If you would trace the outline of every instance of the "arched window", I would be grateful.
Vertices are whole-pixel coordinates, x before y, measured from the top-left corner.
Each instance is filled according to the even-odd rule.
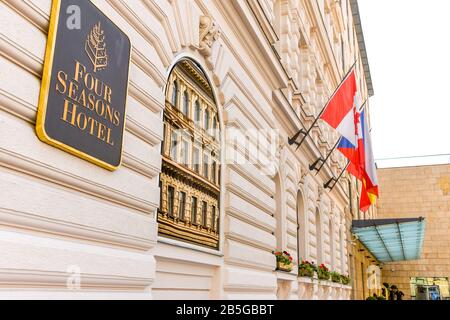
[[[316,209],[315,221],[316,231],[316,252],[317,264],[319,265],[323,263],[323,257],[322,238],[322,222],[320,214],[319,209]]]
[[[307,214],[303,197],[303,195],[300,190],[297,195],[297,210],[298,230],[297,228],[298,255],[299,261],[303,260],[307,260],[309,259],[307,250],[308,246],[308,231],[307,227],[308,225]]]
[[[345,228],[346,227],[342,226],[341,227],[339,230],[339,239],[340,251],[339,249],[340,255],[340,268],[341,273],[345,273],[347,271],[345,265],[346,267],[346,250],[344,236],[344,232]]]
[[[336,266],[335,265],[335,250],[336,252],[335,245],[335,238],[334,234],[335,234],[333,222],[330,216],[329,223],[329,232],[330,250],[330,265],[332,270],[334,270]]]
[[[172,89],[172,93],[171,102],[172,106],[176,107],[177,106],[178,94],[178,86],[176,81],[174,81],[173,84]]]
[[[189,115],[189,96],[187,90],[185,90],[183,96],[183,107],[182,111],[185,116],[188,117]]]
[[[286,249],[282,247],[285,245],[283,238],[284,234],[284,229],[285,229],[283,225],[284,221],[283,216],[283,206],[284,200],[283,202],[282,187],[282,182],[280,172],[275,177],[275,200],[276,212],[275,210],[276,227],[275,234],[276,238],[277,250],[281,251]]]
[[[164,139],[161,150],[162,156],[162,165],[160,177],[161,185],[160,207],[158,211],[158,232],[160,236],[191,243],[214,249],[219,249],[220,193],[220,182],[216,175],[220,170],[220,146],[219,139],[214,139],[208,134],[211,124],[211,119],[218,119],[216,102],[208,80],[201,67],[190,59],[182,59],[174,67],[171,72],[170,79],[176,79],[166,91],[166,107],[164,111]],[[183,91],[178,102],[178,92],[181,87],[191,89]],[[189,122],[185,121],[186,116],[194,120],[194,126]],[[173,106],[180,108],[181,112],[174,112]],[[189,102],[193,101],[195,96],[192,109]],[[202,115],[202,107],[206,109]]]

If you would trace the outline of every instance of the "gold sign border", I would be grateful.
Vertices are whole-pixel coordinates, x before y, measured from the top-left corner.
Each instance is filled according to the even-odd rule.
[[[93,5],[107,17],[118,29],[123,32],[128,39],[130,43],[129,65],[128,70],[125,107],[124,114],[124,122],[122,134],[122,142],[120,156],[120,161],[118,165],[114,166],[106,162],[96,158],[73,147],[65,144],[48,136],[45,130],[45,120],[50,86],[57,32],[58,31],[59,17],[61,6],[61,0],[53,0],[52,4],[45,58],[43,73],[40,92],[36,124],[36,132],[39,139],[43,142],[60,149],[99,166],[110,171],[115,171],[122,165],[123,157],[123,151],[124,137],[126,125],[126,115],[128,98],[129,84],[129,77],[131,66],[131,51],[132,45],[131,40],[125,32],[112,22],[112,20],[91,1],[92,6]]]

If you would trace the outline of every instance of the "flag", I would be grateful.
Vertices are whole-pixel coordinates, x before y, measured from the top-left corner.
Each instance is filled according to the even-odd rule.
[[[360,206],[361,211],[365,212],[369,209],[371,205],[375,204],[376,200],[378,197],[378,182],[375,163],[373,153],[371,137],[368,124],[368,119],[366,115],[366,111],[365,110],[361,112],[361,120],[363,137],[361,145],[362,150],[363,150],[360,154],[364,157],[362,175],[362,188]]]
[[[342,136],[337,148],[350,162],[347,171],[362,182],[360,209],[365,213],[375,201],[378,196],[378,185],[370,135],[365,110],[362,110],[364,105],[358,92],[354,68],[342,82],[326,106],[320,118],[327,123]]]
[[[348,172],[354,176],[359,180],[362,180],[363,176],[363,170],[364,166],[362,162],[364,158],[363,149],[363,138],[361,120],[361,116],[359,112],[363,106],[361,98],[359,94],[356,94],[354,100],[354,104],[351,112],[353,121],[346,123],[347,128],[346,131],[353,133],[350,139],[347,137],[342,137],[340,142],[336,148],[348,159],[350,163],[347,169]]]
[[[375,202],[378,196],[378,183],[375,164],[373,155],[371,138],[369,130],[368,122],[365,110],[361,110],[363,107],[359,95],[355,96],[355,106],[353,111],[355,116],[355,120],[353,125],[355,137],[352,142],[343,137],[338,145],[337,149],[348,159],[350,163],[347,169],[349,173],[362,182],[360,204],[360,210],[366,212]]]
[[[325,107],[320,119],[328,123],[333,128],[337,130],[339,134],[351,143],[356,144],[355,129],[354,125],[355,121],[354,105],[355,97],[357,93],[357,85],[354,69],[349,74],[343,81]]]

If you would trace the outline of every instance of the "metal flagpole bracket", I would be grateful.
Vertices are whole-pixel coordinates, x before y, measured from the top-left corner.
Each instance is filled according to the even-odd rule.
[[[319,170],[319,168],[320,168],[324,165],[326,160],[321,157],[319,157],[314,163],[309,166],[309,170],[311,171],[315,170]],[[320,167],[318,167],[319,165],[320,163]]]
[[[338,139],[338,140],[328,154],[324,160],[321,165],[317,170],[316,168],[317,172],[316,175],[319,174],[322,169],[327,161],[331,156],[333,152],[338,146],[341,141],[342,141],[342,137]]]
[[[300,129],[293,137],[288,139],[288,144],[291,145],[296,144],[299,148],[301,144],[302,143],[297,142],[298,138],[302,135],[305,137],[307,134],[307,133],[304,129]]]
[[[337,183],[338,182],[336,178],[332,177],[330,180],[323,185],[325,189],[330,189],[330,191],[332,191]]]
[[[337,178],[333,177],[326,183],[323,185],[325,189],[330,189],[328,190],[332,191],[345,172],[350,164],[350,161],[348,161],[347,164],[340,174]]]
[[[309,135],[311,131],[316,125],[318,121],[325,111],[328,105],[339,90],[343,83],[350,75],[357,63],[359,58],[357,58],[351,67],[345,75],[338,87],[337,87],[333,93],[329,98],[329,99],[318,115],[313,122],[309,129],[305,131],[304,129],[299,130],[295,136],[294,134],[294,137],[288,139],[289,146],[290,145],[296,144],[297,146],[296,151],[297,151]],[[301,135],[303,135],[302,139],[298,143],[297,141],[300,136]]]

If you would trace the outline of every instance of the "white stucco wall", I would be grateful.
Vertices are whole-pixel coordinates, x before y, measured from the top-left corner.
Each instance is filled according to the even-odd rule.
[[[304,125],[308,127],[345,72],[336,60],[341,49],[327,39],[334,32],[345,34],[345,25],[351,25],[345,10],[333,8],[327,16],[325,25],[320,22],[320,7],[308,1],[260,1],[270,20],[264,21],[254,2],[208,0],[204,1],[166,0],[145,1],[99,0],[92,1],[129,35],[133,44],[123,164],[119,170],[110,172],[40,142],[34,129],[51,4],[50,0],[5,0],[0,2],[0,236],[0,298],[37,298],[248,299],[274,299],[278,297],[294,299],[349,299],[349,287],[297,278],[296,269],[290,274],[275,272],[274,250],[289,250],[297,261],[297,243],[304,243],[305,259],[317,261],[316,207],[320,213],[323,263],[331,264],[329,218],[334,226],[334,261],[337,270],[348,274],[346,240],[340,241],[339,232],[345,225],[348,199],[342,186],[330,193],[321,187],[333,171],[336,176],[346,163],[341,157],[333,156],[331,166],[316,176],[307,168],[320,153],[312,141],[324,151],[335,143],[336,135],[322,123],[298,152],[286,140]],[[172,65],[182,56],[190,56],[202,65],[214,86],[225,138],[231,129],[250,130],[267,130],[261,136],[269,140],[268,130],[276,130],[279,139],[275,149],[276,161],[268,165],[263,156],[255,157],[240,140],[237,151],[242,155],[250,152],[250,164],[225,163],[222,170],[221,249],[217,252],[158,237],[155,214],[159,204],[158,182],[161,165],[160,147],[165,83]],[[211,16],[221,31],[221,37],[213,44],[211,57],[205,57],[199,50],[199,18],[203,15]],[[66,284],[74,265],[81,271],[81,290],[68,290]],[[345,40],[346,67],[350,67],[357,48],[351,43],[352,33]],[[283,18],[279,33],[265,28],[276,21],[275,4]],[[297,212],[297,198],[299,191],[304,200],[304,213]],[[366,91],[362,70],[358,65],[362,88]],[[269,174],[263,172],[274,165],[277,169]],[[279,182],[281,195],[275,194]],[[298,224],[305,227],[297,231]]]

